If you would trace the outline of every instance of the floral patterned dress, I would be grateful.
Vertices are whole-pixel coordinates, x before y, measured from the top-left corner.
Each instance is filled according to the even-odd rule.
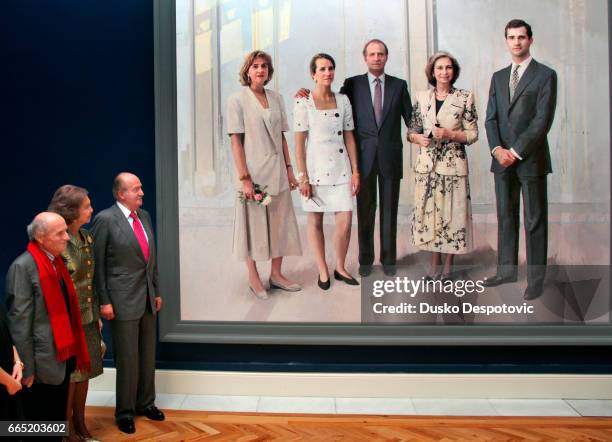
[[[428,147],[419,146],[419,151],[414,169],[415,174],[414,207],[412,222],[412,233],[413,243],[422,250],[452,254],[466,254],[473,248],[471,201],[468,174],[468,164],[465,146],[473,143],[478,139],[477,115],[472,92],[453,88],[437,112],[434,90],[418,92],[413,108],[409,132],[429,136],[437,123],[441,127],[464,132],[467,137],[467,143],[433,140]]]

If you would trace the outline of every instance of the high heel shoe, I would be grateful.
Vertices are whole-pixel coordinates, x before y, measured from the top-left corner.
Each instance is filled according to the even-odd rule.
[[[320,289],[321,288],[323,290],[327,290],[330,288],[331,282],[330,278],[328,277],[327,281],[323,282],[324,281],[321,281],[320,275],[319,275],[317,283]]]
[[[255,291],[250,285],[249,288],[252,294],[259,299],[265,300],[269,298],[266,290],[265,289],[261,291]]]
[[[334,270],[334,277],[336,280],[340,280],[345,282],[345,283],[349,285],[358,286],[359,282],[351,276],[349,275],[348,277],[343,275],[336,270]]]

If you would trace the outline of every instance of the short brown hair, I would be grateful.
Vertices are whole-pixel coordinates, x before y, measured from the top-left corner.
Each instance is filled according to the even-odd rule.
[[[382,40],[378,39],[370,39],[364,46],[362,51],[364,58],[366,55],[368,46],[373,43],[381,44],[384,48],[385,52],[385,55],[389,56],[388,55],[388,48],[387,46]]]
[[[425,73],[428,81],[432,86],[436,87],[436,80],[434,74],[434,70],[435,64],[439,59],[444,58],[449,58],[451,62],[453,69],[453,78],[449,81],[452,86],[458,78],[460,73],[460,66],[455,57],[449,53],[444,51],[440,51],[435,53],[429,58],[425,68]]]
[[[335,69],[336,65],[335,61],[331,55],[324,53],[319,53],[315,55],[311,58],[310,65],[310,73],[313,74],[316,72],[316,61],[319,59],[325,59],[329,61],[330,61],[334,69]]]
[[[263,58],[266,62],[268,66],[268,77],[264,84],[265,86],[272,78],[274,70],[271,56],[267,53],[263,51],[259,50],[255,50],[250,53],[246,56],[243,64],[239,72],[239,76],[241,85],[245,86],[249,86],[251,82],[248,76],[248,71],[251,66],[256,58]]]
[[[56,190],[48,206],[48,211],[56,213],[63,217],[67,225],[69,225],[79,218],[80,208],[85,198],[88,194],[88,191],[84,188],[68,184],[62,186]]]
[[[533,39],[532,38],[533,35],[531,26],[528,23],[521,19],[511,19],[507,24],[504,29],[504,37],[507,38],[507,35],[508,29],[514,29],[524,27],[526,28],[526,32],[529,39]]]

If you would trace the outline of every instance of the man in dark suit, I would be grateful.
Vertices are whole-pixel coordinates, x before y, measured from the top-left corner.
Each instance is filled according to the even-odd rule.
[[[522,192],[523,198],[528,271],[528,285],[523,298],[529,300],[539,297],[542,292],[547,256],[547,174],[552,172],[547,134],[551,127],[555,113],[557,89],[557,77],[555,71],[533,59],[530,54],[530,47],[533,42],[531,27],[524,20],[510,20],[505,29],[505,39],[512,57],[512,65],[497,72],[492,76],[485,126],[492,157],[491,171],[494,175],[498,224],[498,261],[496,274],[485,281],[484,286],[495,286],[517,280],[519,232],[519,200]]]
[[[377,200],[377,182],[379,198],[380,258],[385,274],[395,275],[397,219],[399,196],[403,165],[402,156],[401,119],[408,125],[412,109],[411,101],[405,81],[385,74],[384,70],[388,57],[388,49],[385,43],[376,38],[366,43],[363,50],[364,60],[368,68],[368,73],[346,79],[340,92],[348,96],[352,105],[355,127],[355,136],[358,147],[361,187],[357,199],[360,276],[370,275],[374,258],[374,231]]]
[[[101,316],[110,321],[116,372],[116,406],[115,415],[119,429],[127,433],[135,433],[134,414],[142,414],[153,420],[162,420],[166,417],[155,405],[155,377],[156,315],[161,308],[162,300],[158,292],[156,253],[153,230],[149,214],[141,208],[144,194],[139,178],[131,173],[120,173],[114,180],[112,191],[117,203],[98,214],[93,221],[95,268],[95,286],[101,302]]]
[[[78,301],[71,278],[60,256],[65,249],[69,238],[64,218],[54,213],[44,212],[36,216],[27,229],[30,240],[27,250],[16,259],[9,268],[6,279],[6,302],[8,310],[8,324],[12,338],[20,356],[23,372],[22,384],[31,389],[25,393],[25,416],[27,420],[65,421],[70,373],[75,369],[90,370],[89,356],[80,318]]]

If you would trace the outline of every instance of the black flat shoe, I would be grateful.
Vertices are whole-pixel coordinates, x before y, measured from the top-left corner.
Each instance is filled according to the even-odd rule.
[[[439,278],[440,281],[442,281],[442,283],[446,283],[448,281],[454,281],[453,276],[453,274],[451,273],[446,274],[442,273]]]
[[[496,275],[493,276],[485,279],[482,284],[485,287],[493,287],[508,283],[512,283],[517,281],[517,277],[515,276],[510,276],[506,277],[502,276],[496,274]]]
[[[434,273],[436,274],[432,275],[427,274],[423,279],[425,282],[434,281],[436,281],[440,279],[441,277],[441,273]]]
[[[146,416],[148,419],[156,421],[161,421],[165,420],[165,416],[163,412],[156,407],[155,405],[152,405],[141,411],[137,411],[137,414]]]
[[[121,432],[130,434],[135,433],[136,430],[133,418],[129,417],[125,417],[127,418],[122,418],[117,420],[117,424],[118,428]]]
[[[323,290],[327,290],[330,288],[331,282],[331,281],[328,276],[328,280],[324,282],[322,282],[319,275],[317,283],[320,289],[321,288]]]
[[[340,273],[336,270],[334,270],[334,278],[337,280],[344,281],[346,284],[355,286],[359,285],[359,282],[351,276],[345,276]]]

